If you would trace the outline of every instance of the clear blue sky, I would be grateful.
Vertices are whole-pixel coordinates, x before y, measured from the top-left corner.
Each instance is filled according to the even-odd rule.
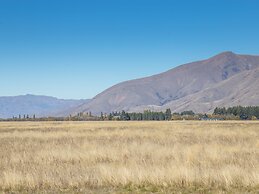
[[[5,96],[25,94],[41,94],[55,96],[61,98],[91,98],[108,87],[122,81],[151,75],[162,72],[181,64],[209,57],[223,51],[230,50],[237,53],[254,54],[259,54],[259,1],[254,0],[140,0],[28,0],[0,0],[0,96]]]

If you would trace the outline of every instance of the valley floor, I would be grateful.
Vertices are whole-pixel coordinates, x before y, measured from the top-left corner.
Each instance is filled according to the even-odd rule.
[[[109,193],[259,193],[259,121],[183,121],[149,122],[0,122],[0,193]]]

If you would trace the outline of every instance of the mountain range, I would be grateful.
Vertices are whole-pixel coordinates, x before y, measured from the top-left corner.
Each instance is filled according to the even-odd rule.
[[[109,88],[95,97],[89,102],[75,109],[74,112],[85,112],[90,111],[95,114],[100,114],[100,112],[104,112],[108,113],[112,111],[119,111],[123,110],[131,112],[139,112],[145,110],[164,110],[167,108],[171,108],[173,112],[180,112],[186,110],[192,110],[195,112],[212,112],[215,107],[241,105],[245,106],[252,105],[259,105],[259,56],[243,55],[238,55],[232,52],[223,52],[209,59],[181,65],[166,72],[148,77],[124,82],[118,84]]]
[[[226,107],[238,105],[246,106],[255,105],[259,105],[259,56],[245,55],[241,55],[230,52],[224,52],[205,60],[204,60],[181,65],[166,72],[148,77],[122,82],[107,89],[90,100],[66,100],[58,99],[53,97],[29,95],[12,97],[0,97],[0,118],[8,118],[20,114],[35,114],[38,116],[64,116],[81,112],[92,112],[92,114],[108,113],[115,111],[141,112],[145,110],[161,111],[170,108],[174,112],[180,112],[186,110],[190,110],[201,113],[212,112],[215,107]]]
[[[76,108],[81,105],[86,103],[89,100],[65,100],[47,96],[39,96],[27,94],[28,95],[0,97],[0,118],[6,118],[19,117],[20,114],[22,118],[23,116],[24,115],[28,115],[31,117],[35,114],[36,117],[55,116],[66,116],[66,113],[70,110]]]

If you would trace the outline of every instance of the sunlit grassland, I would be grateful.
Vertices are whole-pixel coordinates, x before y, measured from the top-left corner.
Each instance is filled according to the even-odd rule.
[[[0,192],[58,192],[71,193],[75,192],[90,193],[156,193],[211,193],[259,193],[259,122],[255,121],[173,121],[171,122],[0,122]]]

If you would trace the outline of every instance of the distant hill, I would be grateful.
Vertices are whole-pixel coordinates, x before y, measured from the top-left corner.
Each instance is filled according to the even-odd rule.
[[[142,111],[146,109],[159,110],[164,110],[167,108],[171,108],[173,112],[178,112],[186,110],[192,110],[196,112],[211,112],[216,106],[251,105],[259,105],[259,56],[243,55],[238,55],[232,52],[225,52],[208,59],[179,66],[163,73],[148,77],[124,82],[116,85],[99,94],[89,102],[84,104],[73,110],[74,113],[79,112],[86,112],[90,111],[95,114],[102,112],[108,113],[114,111],[119,111],[123,110],[131,112],[134,111]]]
[[[22,95],[20,96],[4,97],[0,97],[0,118],[12,118],[13,116],[17,116],[17,118],[19,114],[23,116],[24,114],[32,116],[34,113],[37,117],[46,116],[66,116],[65,113],[68,110],[73,109],[79,106],[88,102],[88,100],[65,100],[47,96],[26,95]]]

